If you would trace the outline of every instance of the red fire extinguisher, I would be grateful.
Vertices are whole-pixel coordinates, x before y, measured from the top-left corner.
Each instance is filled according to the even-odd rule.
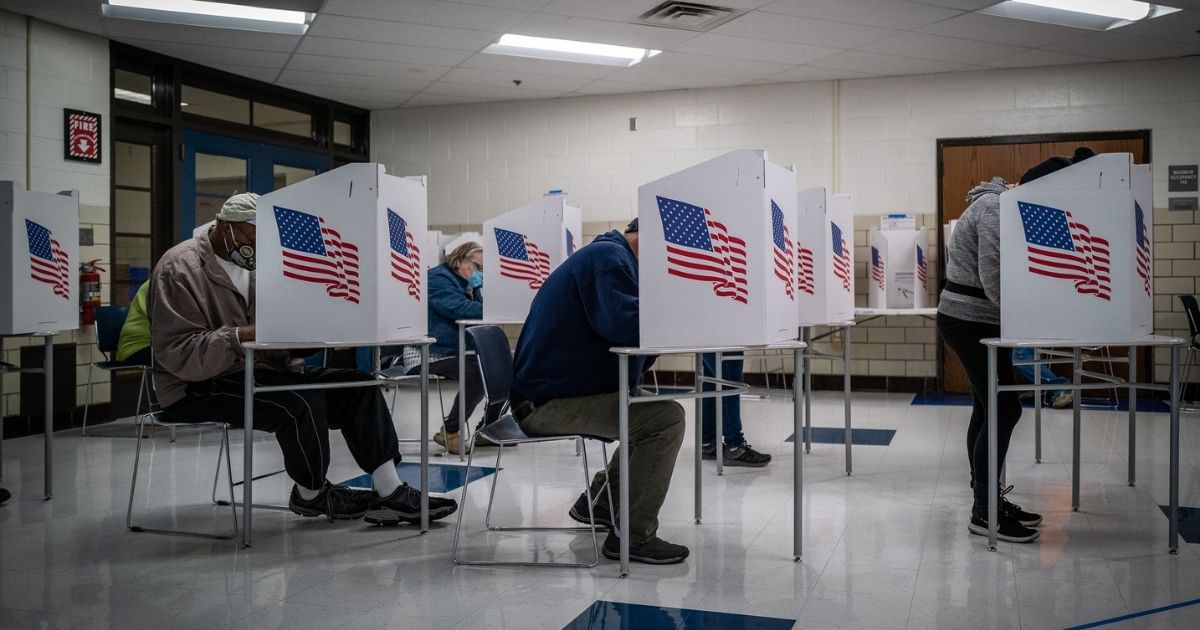
[[[95,320],[94,309],[101,305],[100,272],[104,270],[99,264],[99,259],[85,262],[80,265],[80,276],[81,324],[86,325],[93,324]]]

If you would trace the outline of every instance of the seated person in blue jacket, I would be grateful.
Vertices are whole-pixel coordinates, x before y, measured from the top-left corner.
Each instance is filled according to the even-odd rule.
[[[1043,400],[1045,405],[1049,405],[1056,409],[1063,409],[1072,405],[1073,401],[1072,391],[1067,390],[1049,390],[1044,393]],[[1049,365],[1041,364],[1036,368],[1041,370],[1041,384],[1064,384],[1071,383],[1071,379],[1058,375],[1051,370]],[[1015,368],[1018,374],[1028,383],[1034,383],[1035,367],[1031,365],[1016,365]],[[1033,348],[1013,348],[1012,357],[1013,362],[1033,359]]]
[[[742,431],[740,396],[721,397],[723,446],[722,453],[724,466],[739,467],[764,467],[771,462],[772,456],[754,450],[746,440]],[[702,400],[702,459],[716,460],[716,423],[715,419],[716,399],[708,398]],[[725,355],[721,377],[726,380],[742,381],[744,361],[741,353]],[[710,377],[715,375],[716,354],[703,354],[703,365],[704,375]],[[703,391],[713,391],[715,386],[705,383]]]
[[[516,348],[510,400],[513,412],[523,430],[531,436],[582,434],[617,438],[619,422],[619,387],[636,388],[649,362],[638,356],[629,360],[629,382],[619,384],[618,357],[609,350],[615,346],[634,347],[639,346],[638,227],[636,218],[623,234],[613,229],[567,258],[547,279],[534,299]],[[687,547],[666,542],[657,536],[659,510],[663,505],[685,429],[683,408],[676,401],[657,401],[629,406],[629,533],[630,560],[666,565],[681,562],[690,554]],[[604,489],[605,480],[611,483],[613,499],[618,500],[619,467],[615,453],[606,472],[597,473],[591,486],[596,524],[611,529],[601,550],[607,558],[619,558],[620,543]],[[578,499],[568,513],[576,521],[588,523],[586,493]]]

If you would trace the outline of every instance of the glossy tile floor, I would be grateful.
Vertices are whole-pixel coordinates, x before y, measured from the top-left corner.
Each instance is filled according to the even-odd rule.
[[[765,470],[729,469],[719,478],[708,461],[704,469],[704,523],[693,524],[691,428],[661,520],[661,535],[693,549],[687,564],[661,567],[635,565],[632,577],[618,580],[616,563],[605,560],[595,569],[469,568],[450,564],[453,520],[422,537],[412,528],[384,529],[257,510],[254,548],[243,550],[233,543],[127,532],[124,519],[135,442],[131,439],[57,434],[57,493],[52,502],[42,502],[40,437],[6,441],[3,484],[16,495],[0,512],[0,628],[496,628],[563,628],[599,600],[797,620],[796,628],[1063,628],[1200,598],[1200,564],[1195,546],[1185,545],[1177,557],[1166,554],[1167,522],[1157,506],[1166,501],[1166,414],[1140,415],[1137,488],[1125,485],[1125,413],[1092,411],[1084,417],[1083,512],[1069,511],[1070,414],[1047,411],[1044,463],[1034,464],[1032,414],[1019,425],[1008,464],[1016,502],[1046,515],[1041,542],[986,551],[984,539],[966,533],[969,499],[963,446],[969,407],[910,405],[911,395],[861,394],[855,398],[855,427],[896,429],[891,445],[855,447],[855,476],[844,475],[841,445],[815,444],[807,462],[805,557],[800,564],[791,561],[791,404],[785,398],[743,401],[745,423],[754,446],[777,455]],[[210,430],[181,430],[173,445],[164,430],[145,442],[137,507],[142,524],[213,528],[229,527],[229,511],[209,504],[219,434]],[[566,509],[581,490],[583,473],[569,443],[506,449],[494,517],[506,523],[567,524]],[[483,534],[482,517],[489,477],[473,483],[463,552],[477,558],[572,560],[592,553],[590,537],[573,535]],[[1182,504],[1200,507],[1198,415],[1183,417]],[[1200,604],[1102,627],[1200,628]],[[819,391],[815,406],[818,427],[841,423],[841,396]],[[258,472],[278,468],[281,459],[270,435],[256,440]],[[337,436],[331,480],[349,479],[359,474]],[[288,482],[278,476],[256,485],[259,500],[285,500]],[[240,434],[234,436],[235,476],[241,453]],[[405,395],[398,405],[411,413],[415,397]],[[413,421],[400,419],[401,432],[415,433]],[[701,618],[678,612],[663,618]]]

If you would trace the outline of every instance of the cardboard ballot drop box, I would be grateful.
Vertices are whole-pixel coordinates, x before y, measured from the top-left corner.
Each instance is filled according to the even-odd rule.
[[[581,245],[581,210],[562,195],[546,195],[540,199],[484,222],[483,236],[485,289],[484,318],[496,320],[524,320],[536,293],[550,273]]]
[[[1153,293],[1153,212],[1151,166],[1134,164],[1129,153],[1101,154],[1001,194],[1000,199],[1001,229],[1001,336],[1008,338],[1106,340],[1129,340],[1153,333],[1152,297]]]
[[[77,192],[49,193],[23,191],[14,181],[0,181],[0,334],[24,334],[70,330],[79,328],[80,304],[78,292],[78,266],[79,203]]]
[[[853,208],[851,196],[842,194],[836,195],[830,194],[823,188],[811,188],[798,194],[798,228],[796,232],[797,262],[797,300],[800,322],[804,324],[823,324],[854,320]]]
[[[261,342],[332,342],[349,344],[404,339],[426,335],[427,328],[425,255],[427,222],[427,191],[424,177],[407,178],[387,175],[382,164],[350,164],[260,197],[257,208],[257,265],[256,284],[257,340]]]
[[[769,162],[765,150],[736,150],[639,187],[639,250],[640,344],[644,347],[667,347],[729,345],[759,345],[797,338],[799,322],[795,291],[796,179],[794,171]]]
[[[930,281],[928,251],[928,237],[926,228],[914,229],[885,230],[871,229],[868,234],[869,256],[867,260],[868,308],[924,308],[928,306]]]

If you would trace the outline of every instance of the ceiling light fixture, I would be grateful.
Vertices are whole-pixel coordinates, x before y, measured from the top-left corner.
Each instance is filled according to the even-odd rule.
[[[1008,0],[979,11],[983,14],[1095,30],[1109,30],[1126,26],[1140,21],[1178,12],[1178,8],[1132,0]]]
[[[300,35],[306,32],[315,14],[309,12],[266,8],[227,3],[198,0],[105,0],[101,7],[103,15],[110,18],[169,23],[209,27]]]
[[[484,49],[483,53],[504,55],[540,59],[628,67],[659,54],[661,50],[628,47],[606,44],[512,34],[505,34],[495,43]]]

